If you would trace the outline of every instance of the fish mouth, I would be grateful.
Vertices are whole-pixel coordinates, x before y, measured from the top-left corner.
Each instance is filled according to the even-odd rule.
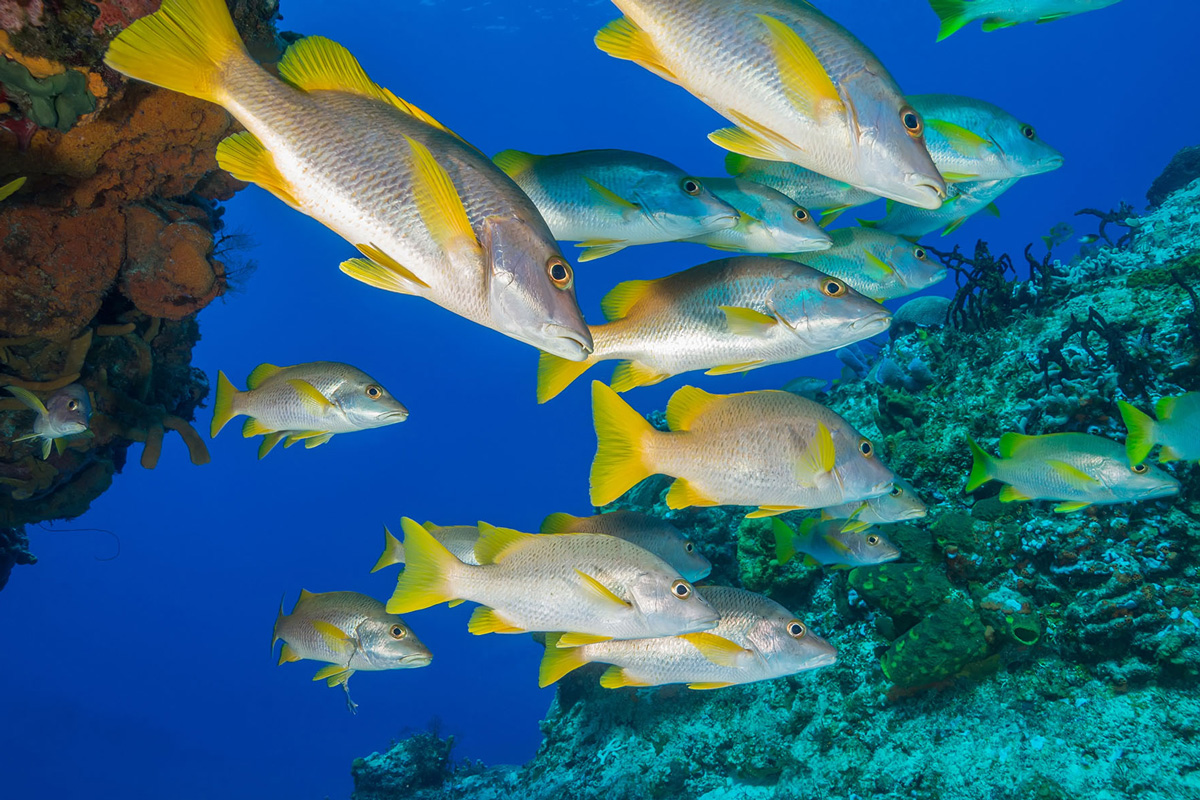
[[[411,668],[417,668],[426,666],[430,664],[432,660],[432,654],[426,653],[415,653],[403,656],[399,659],[399,663],[404,667]]]
[[[582,332],[575,329],[554,323],[543,324],[541,331],[544,339],[536,345],[544,351],[553,355],[572,361],[583,361],[594,351],[594,344],[590,333],[585,327]]]
[[[947,196],[946,186],[944,180],[936,180],[926,175],[910,174],[906,176],[904,190],[892,193],[894,198],[904,203],[929,210],[939,209]]]
[[[899,521],[924,518],[927,514],[927,510],[923,509],[912,509],[902,513],[898,518]]]
[[[828,250],[833,247],[832,239],[827,236],[825,239],[813,239],[807,240],[807,250],[799,252],[814,252]]]
[[[379,419],[386,422],[403,422],[408,418],[409,414],[408,409],[401,410],[387,411],[380,414]]]
[[[859,333],[866,331],[881,331],[889,329],[892,317],[891,313],[885,310],[872,313],[868,315],[853,321],[848,325],[849,329]]]
[[[731,228],[737,225],[739,217],[728,213],[716,213],[701,218],[701,223],[707,230],[718,230]]]

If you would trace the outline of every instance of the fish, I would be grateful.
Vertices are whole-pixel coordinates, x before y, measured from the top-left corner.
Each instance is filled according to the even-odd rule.
[[[831,246],[831,238],[817,223],[806,209],[782,193],[752,181],[738,178],[703,178],[704,183],[717,197],[733,206],[739,212],[739,220],[734,227],[711,231],[683,240],[707,245],[715,249],[751,253],[794,253],[824,250]]]
[[[1014,185],[1020,179],[1012,178],[992,181],[970,181],[952,184],[948,189],[949,195],[945,203],[940,209],[929,211],[899,204],[888,204],[885,217],[880,220],[858,220],[860,225],[891,233],[906,238],[920,238],[941,228],[943,237],[960,228],[972,215],[984,210],[996,217],[1001,216],[995,200]]]
[[[927,507],[912,486],[907,482],[897,477],[888,493],[867,500],[861,503],[850,503],[822,509],[822,519],[832,519],[851,520],[858,525],[864,526],[893,523],[922,518],[927,515]]]
[[[1120,0],[930,0],[930,5],[939,18],[940,26],[937,41],[942,41],[976,19],[983,19],[982,30],[988,32],[1011,27],[1023,22],[1045,23],[1113,5]]]
[[[1079,237],[1079,242],[1084,245],[1092,244],[1099,240],[1099,236],[1095,234],[1089,234]]]
[[[578,241],[580,261],[594,260],[619,251],[628,246],[678,240],[735,226],[741,217],[733,206],[715,196],[706,183],[661,158],[635,152],[609,149],[541,156],[514,150],[500,151],[493,160],[533,201],[558,241]]]
[[[593,533],[529,534],[479,523],[480,538],[474,550],[480,565],[463,564],[424,528],[406,517],[402,523],[407,564],[387,605],[388,613],[406,613],[446,602],[469,600],[481,604],[472,613],[468,627],[472,634],[568,631],[567,643],[673,635],[705,630],[716,625],[718,614],[677,570],[650,552],[618,537]]]
[[[210,433],[214,438],[233,417],[244,415],[248,417],[243,427],[243,437],[265,436],[257,454],[260,460],[282,440],[286,447],[301,441],[310,449],[325,443],[335,434],[371,429],[403,422],[408,416],[408,410],[374,379],[357,368],[338,362],[319,361],[287,367],[265,364],[257,366],[247,378],[247,392],[238,391],[223,372],[219,372]]]
[[[789,162],[773,161],[753,158],[736,153],[728,153],[725,158],[726,169],[731,175],[752,181],[773,189],[789,197],[804,208],[821,212],[819,223],[823,226],[835,221],[845,210],[879,200],[878,195]]]
[[[1,186],[0,187],[0,202],[12,195],[22,187],[26,181],[26,177],[18,177]]]
[[[36,413],[31,433],[15,438],[15,442],[34,440],[40,441],[42,459],[48,459],[52,446],[61,454],[65,450],[67,437],[88,431],[92,409],[89,395],[86,389],[78,384],[70,384],[52,393],[44,404],[38,396],[23,388],[16,386],[4,387],[23,404]]]
[[[848,520],[834,518],[819,521],[813,518],[804,519],[798,531],[777,517],[771,520],[776,547],[776,557],[780,565],[786,564],[799,552],[805,554],[804,562],[806,566],[858,567],[884,563],[898,559],[901,554],[899,549],[879,532],[845,526]]]
[[[717,396],[688,385],[673,393],[666,408],[667,432],[659,432],[606,385],[593,382],[593,415],[599,445],[590,472],[591,502],[598,507],[610,503],[641,480],[657,473],[676,478],[664,498],[668,508],[727,505],[754,506],[747,518],[766,517],[804,508],[820,508],[874,497],[889,492],[896,476],[879,459],[872,443],[835,412],[815,402],[788,392],[769,390]]]
[[[427,521],[423,526],[436,540],[459,560],[467,564],[478,565],[479,562],[475,555],[475,547],[480,536],[478,528],[472,525],[439,526]],[[392,534],[385,525],[385,544],[384,551],[371,570],[372,573],[391,566],[405,563],[405,552],[403,543]]]
[[[796,378],[783,385],[780,389],[811,399],[815,399],[815,396],[828,390],[830,382],[829,379],[804,376]]]
[[[952,299],[939,296],[926,296],[910,300],[900,306],[894,313],[890,331],[893,337],[924,328],[943,327],[946,323],[952,304]]]
[[[1060,168],[1064,162],[1062,154],[1044,142],[1038,135],[1034,127],[991,103],[967,96],[944,94],[908,95],[907,99],[925,120],[926,143],[934,163],[948,183],[1019,178],[1047,172]]]
[[[374,671],[425,667],[432,662],[432,654],[399,616],[385,612],[383,603],[365,595],[347,591],[315,593],[302,590],[291,614],[284,615],[282,603],[274,626],[272,645],[283,640],[278,665],[305,659],[329,663],[316,673],[313,680],[325,680],[329,687],[343,685],[348,706],[353,713],[357,707],[350,699],[348,681],[355,671]]]
[[[618,510],[587,517],[577,517],[560,512],[548,515],[541,525],[541,533],[596,533],[616,536],[632,543],[656,555],[675,569],[689,582],[699,581],[711,573],[712,565],[697,549],[694,543],[668,522],[639,512]]]
[[[790,162],[872,193],[923,208],[937,209],[946,195],[946,185],[926,149],[922,116],[910,105],[884,65],[860,40],[809,4],[795,0],[613,0],[624,15],[601,29],[594,39],[599,49],[614,57],[632,61],[688,91],[736,125],[711,133],[709,139],[725,150],[760,159]]]
[[[1047,235],[1041,237],[1048,250],[1051,250],[1069,239],[1074,232],[1074,228],[1068,224],[1063,222],[1059,222],[1052,227]]]
[[[780,604],[759,594],[732,587],[708,586],[702,590],[721,615],[719,624],[710,631],[679,636],[583,644],[575,647],[564,647],[559,634],[548,634],[539,673],[539,686],[549,686],[573,670],[593,661],[611,665],[599,679],[602,687],[649,686],[682,683],[697,691],[778,678],[835,664],[838,651],[825,640],[812,633],[807,625]]]
[[[879,302],[909,295],[926,289],[944,279],[947,274],[946,268],[930,257],[926,248],[893,234],[869,228],[841,228],[832,233],[833,248],[821,252],[782,256],[805,264],[821,272],[843,281],[858,292]]]
[[[126,76],[221,105],[246,128],[217,145],[217,164],[238,179],[257,184],[297,210],[317,220],[356,247],[362,256],[341,263],[342,272],[375,288],[423,297],[458,315],[565,358],[582,358],[592,347],[575,296],[573,271],[530,199],[484,155],[425,112],[371,81],[355,58],[339,44],[320,36],[304,37],[290,46],[277,65],[278,78],[265,70],[246,52],[223,0],[164,0],[159,10],[128,25],[110,44],[104,63]]]
[[[1126,450],[1130,464],[1141,464],[1147,457],[1155,445],[1163,445],[1159,458],[1160,463],[1177,460],[1190,461],[1200,461],[1200,392],[1189,392],[1179,396],[1161,398],[1155,406],[1156,420],[1125,401],[1117,402],[1129,435],[1126,440]]]
[[[1011,432],[1003,435],[999,442],[999,459],[989,455],[972,440],[967,439],[973,455],[973,466],[964,491],[971,492],[992,479],[1006,484],[998,495],[1002,502],[1044,499],[1059,501],[1054,511],[1066,513],[1079,510],[1094,504],[1110,504],[1148,500],[1177,494],[1181,488],[1178,481],[1158,468],[1144,463],[1131,465],[1124,446],[1103,437],[1079,433],[1065,433],[1031,436]]]
[[[700,265],[660,279],[621,282],[601,301],[607,324],[591,327],[595,349],[584,362],[575,362],[542,353],[538,364],[537,397],[540,403],[553,398],[595,363],[619,359],[611,384],[619,392],[657,383],[684,372],[703,369],[709,374],[737,373],[832,350],[887,330],[891,316],[885,308],[855,291],[844,281],[790,260],[741,255]]]

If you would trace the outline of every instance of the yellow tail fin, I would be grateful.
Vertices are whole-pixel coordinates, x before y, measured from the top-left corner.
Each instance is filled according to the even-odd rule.
[[[591,356],[582,361],[572,361],[542,351],[539,358],[537,377],[537,403],[544,403],[554,398],[597,361]]]
[[[213,417],[210,428],[210,436],[215,437],[226,424],[239,413],[233,409],[233,399],[240,393],[223,372],[219,371],[214,403]]]
[[[389,614],[402,614],[412,612],[457,599],[452,586],[453,575],[465,565],[457,559],[423,527],[410,518],[402,518],[406,567],[400,576],[393,594],[385,606]]]
[[[1156,421],[1151,417],[1125,401],[1118,401],[1119,408],[1128,432],[1126,443],[1127,455],[1131,466],[1136,466],[1146,459],[1156,443]]]
[[[222,70],[231,58],[248,58],[224,0],[163,0],[159,11],[134,22],[116,37],[104,58],[107,65],[130,77],[192,96],[219,103],[223,101]]]
[[[389,566],[405,563],[405,551],[404,546],[391,532],[385,525],[385,549],[371,570],[372,573]]]
[[[968,443],[972,452],[973,460],[972,468],[964,491],[971,492],[993,479],[992,469],[995,459],[985,451],[973,440],[968,438]]]
[[[545,651],[539,669],[539,686],[544,688],[556,682],[570,672],[589,662],[581,654],[579,648],[559,647],[558,642],[562,635],[558,633],[547,633],[545,639]]]
[[[655,432],[651,425],[608,386],[596,380],[592,385],[594,423],[598,441],[598,448],[590,473],[591,501],[594,506],[602,506],[615,500],[639,482],[655,472],[645,461],[644,444]]]
[[[776,517],[771,520],[775,543],[776,559],[781,566],[787,563],[795,556],[794,531],[789,525]]]

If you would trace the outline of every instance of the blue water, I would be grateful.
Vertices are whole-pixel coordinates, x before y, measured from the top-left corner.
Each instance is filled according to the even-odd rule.
[[[336,265],[355,251],[338,237],[255,187],[228,203],[227,222],[253,235],[258,269],[240,291],[204,310],[194,363],[214,380],[219,368],[239,382],[259,362],[349,361],[376,377],[411,409],[407,423],[373,432],[340,436],[321,449],[277,451],[261,462],[233,427],[211,444],[212,464],[194,468],[179,440],[169,436],[157,470],[130,465],[85,516],[53,527],[109,529],[120,536],[121,556],[105,533],[28,531],[40,564],[18,569],[0,599],[0,654],[6,691],[0,695],[0,752],[5,798],[235,798],[347,796],[351,761],[436,718],[458,739],[456,754],[495,763],[527,761],[541,740],[537,724],[554,695],[535,686],[540,650],[525,637],[471,637],[466,630],[467,608],[428,610],[407,618],[436,658],[425,670],[356,674],[351,685],[361,713],[348,715],[341,692],[311,682],[312,662],[276,667],[268,636],[282,594],[290,606],[299,590],[355,590],[387,598],[395,572],[367,573],[382,546],[382,526],[405,515],[446,524],[486,521],[531,531],[552,510],[588,514],[587,473],[594,445],[585,379],[547,406],[534,405],[535,351],[419,300],[376,291],[342,276]],[[1061,22],[982,35],[976,25],[935,45],[936,18],[921,0],[828,0],[822,7],[872,47],[907,92],[967,93],[994,102],[1029,122],[1067,158],[1062,170],[1024,180],[1000,200],[1003,218],[977,217],[945,242],[972,243],[980,237],[1015,254],[1063,219],[1092,232],[1071,214],[1082,207],[1143,206],[1145,189],[1177,149],[1197,142],[1195,39],[1200,10],[1195,4],[1130,2]],[[704,134],[728,123],[678,87],[596,50],[591,37],[619,12],[606,2],[367,3],[284,0],[281,29],[324,34],[348,46],[375,80],[423,107],[487,153],[510,147],[543,153],[602,147],[635,149],[665,157],[698,175],[722,174],[723,154]],[[597,318],[600,297],[619,280],[661,276],[717,256],[697,245],[634,248],[578,268],[579,300],[589,318]],[[713,392],[773,388],[801,374],[830,373],[836,361],[828,357],[703,382]],[[662,407],[671,392],[697,376],[685,376],[628,395],[640,411]]]

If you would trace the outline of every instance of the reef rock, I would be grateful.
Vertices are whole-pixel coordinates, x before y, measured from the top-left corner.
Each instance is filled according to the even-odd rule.
[[[1172,193],[1181,189],[1200,177],[1200,145],[1183,148],[1175,154],[1162,173],[1155,179],[1146,195],[1150,206],[1157,207]]]

